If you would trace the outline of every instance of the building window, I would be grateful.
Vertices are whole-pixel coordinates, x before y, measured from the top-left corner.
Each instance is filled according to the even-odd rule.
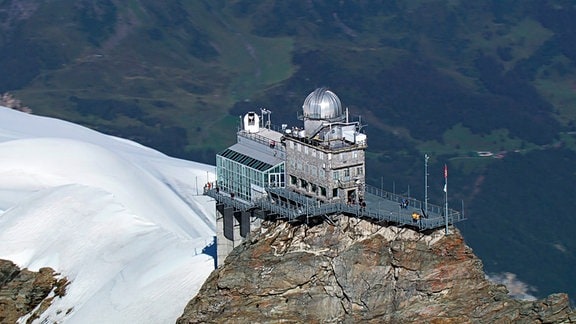
[[[292,185],[296,185],[297,183],[297,178],[295,176],[291,175],[290,176],[290,184]]]
[[[324,197],[326,197],[326,188],[321,186],[320,187],[320,195]]]
[[[337,188],[333,188],[332,193],[332,197],[338,197],[338,190]]]
[[[361,166],[357,168],[357,174],[359,175],[363,175],[363,166],[362,168]]]
[[[333,180],[338,180],[339,178],[339,172],[338,170],[334,170],[333,173]]]

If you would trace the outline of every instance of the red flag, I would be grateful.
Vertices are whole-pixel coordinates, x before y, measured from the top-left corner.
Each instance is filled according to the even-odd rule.
[[[448,176],[448,171],[447,166],[445,163],[444,170],[444,177],[447,178]]]

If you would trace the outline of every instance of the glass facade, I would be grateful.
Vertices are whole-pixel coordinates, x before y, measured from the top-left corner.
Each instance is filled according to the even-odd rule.
[[[234,193],[234,196],[249,201],[256,197],[252,197],[254,188],[258,188],[262,189],[273,186],[276,187],[285,187],[285,163],[283,162],[276,165],[271,165],[257,160],[240,153],[228,149],[216,156],[217,184],[219,189],[229,193]]]

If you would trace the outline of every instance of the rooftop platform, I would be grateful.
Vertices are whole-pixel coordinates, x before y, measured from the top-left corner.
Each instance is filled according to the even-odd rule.
[[[253,209],[259,209],[267,211],[277,219],[284,219],[290,221],[305,221],[309,218],[340,214],[367,219],[374,222],[399,226],[407,226],[423,230],[429,230],[444,227],[446,223],[451,224],[464,220],[461,213],[449,208],[446,218],[446,208],[428,203],[427,206],[422,202],[413,198],[405,197],[370,186],[366,186],[365,198],[366,206],[364,207],[357,204],[349,204],[338,202],[322,203],[315,199],[304,196],[283,188],[267,188],[268,195],[253,202],[244,201],[240,199],[231,197],[229,193],[206,187],[203,194],[210,196],[220,203],[238,210],[246,211]],[[416,220],[413,216],[414,212],[419,215]],[[409,203],[405,206],[401,206],[404,201]]]

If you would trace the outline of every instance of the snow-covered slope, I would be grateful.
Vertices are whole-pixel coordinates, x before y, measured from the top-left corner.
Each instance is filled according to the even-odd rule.
[[[214,237],[214,202],[201,194],[204,183],[214,180],[214,167],[169,157],[159,152],[130,141],[102,134],[65,121],[31,115],[0,107],[0,259],[7,259],[33,271],[45,266],[53,268],[71,281],[63,298],[57,299],[38,321],[44,320],[74,323],[98,322],[107,323],[173,323],[213,269],[214,262],[211,256],[201,253]]]

